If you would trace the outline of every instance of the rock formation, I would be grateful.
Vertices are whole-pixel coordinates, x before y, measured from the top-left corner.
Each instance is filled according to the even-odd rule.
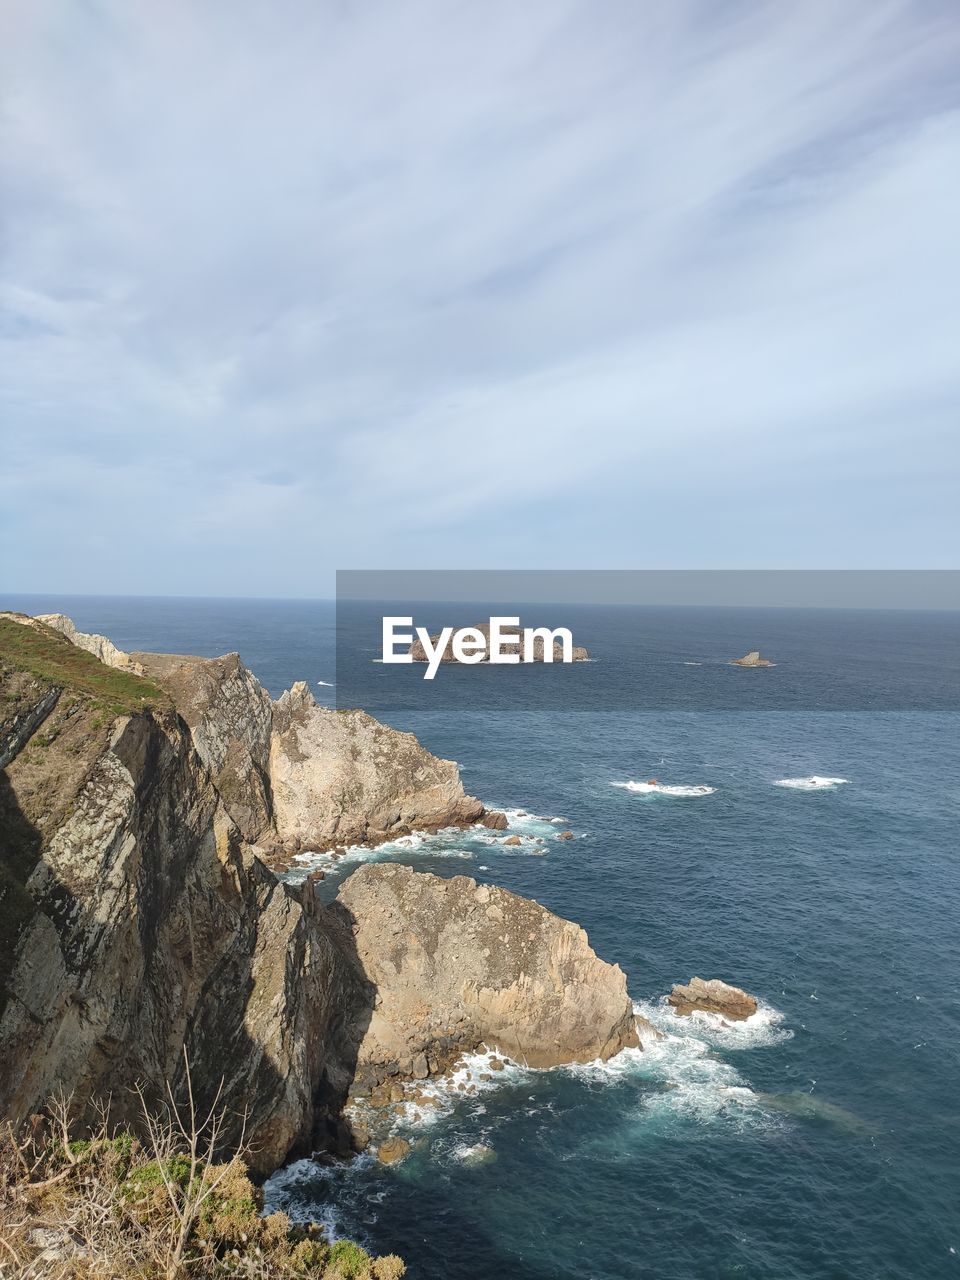
[[[236,653],[213,659],[137,652],[132,656],[144,672],[170,693],[177,709],[189,725],[196,749],[210,770],[225,806],[246,840],[268,857],[277,850],[326,849],[351,843],[379,843],[412,830],[471,824],[485,816],[484,805],[464,793],[456,764],[433,756],[412,735],[388,728],[361,711],[338,711],[319,707],[304,681],[297,683],[274,703]]]
[[[143,674],[142,670],[131,656],[119,649],[107,638],[101,635],[81,632],[76,627],[72,619],[62,614],[37,615],[36,620],[58,631],[67,637],[73,645],[91,653],[106,665],[119,669],[129,670],[136,674]]]
[[[757,1000],[747,993],[718,979],[706,981],[695,976],[687,985],[676,984],[667,998],[679,1016],[687,1016],[696,1010],[718,1014],[732,1021],[743,1021],[757,1012]]]
[[[522,634],[516,629],[504,628],[502,632],[505,640],[501,646],[502,652],[522,654]],[[425,648],[420,639],[414,639],[409,651],[414,662],[428,662],[428,656]],[[543,637],[534,637],[533,648],[533,661],[540,663],[546,661],[546,649]],[[572,646],[572,658],[574,662],[586,661],[590,658],[587,649],[581,646]],[[472,628],[484,636],[489,651],[490,631],[489,623],[475,624]],[[562,662],[563,650],[559,642],[552,645],[552,661]],[[451,663],[457,661],[448,646],[440,660],[444,663]],[[431,644],[436,645],[440,635],[431,635]],[[482,661],[486,664],[490,660],[485,656]]]
[[[762,657],[759,651],[751,651],[741,658],[735,660],[731,660],[730,665],[746,668],[773,667],[776,664],[769,660]]]
[[[360,710],[334,711],[319,708],[304,683],[299,683],[275,703],[268,769],[276,830],[281,841],[297,841],[308,848],[328,848],[335,844],[377,843],[415,828],[431,830],[450,825],[463,826],[481,819],[485,811],[481,802],[464,794],[456,763],[434,757],[410,734],[388,728]]]
[[[474,820],[483,807],[463,794],[455,764],[432,757],[412,736],[388,729],[359,712],[325,712],[298,685],[274,705],[235,654],[213,660],[137,654],[126,663],[105,665],[65,627],[0,615],[0,1049],[0,1114],[19,1122],[63,1089],[82,1119],[109,1095],[115,1123],[137,1123],[133,1085],[142,1081],[150,1101],[183,1089],[185,1050],[199,1107],[218,1096],[233,1118],[223,1140],[235,1142],[244,1116],[255,1169],[270,1171],[292,1153],[346,1142],[340,1111],[360,1064],[362,1081],[402,1063],[423,1078],[451,1055],[485,1040],[538,1065],[603,1056],[637,1040],[622,973],[594,956],[581,929],[514,895],[460,878],[452,883],[391,866],[364,867],[343,888],[341,905],[323,908],[309,886],[293,892],[264,865],[253,842],[380,837],[411,825]]]
[[[461,875],[447,881],[397,864],[362,865],[342,886],[336,904],[351,926],[359,963],[378,996],[358,1053],[357,1078],[362,1086],[373,1086],[388,1077],[433,1074],[462,1052],[486,1045],[535,1068],[607,1058],[625,1047],[638,1045],[635,1019],[622,970],[597,958],[583,930],[528,900]]]

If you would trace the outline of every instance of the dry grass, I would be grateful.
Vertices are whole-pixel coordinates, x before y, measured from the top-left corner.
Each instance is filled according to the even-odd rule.
[[[224,1115],[215,1108],[203,1118],[196,1114],[188,1083],[188,1096],[182,1108],[171,1104],[159,1113],[144,1110],[143,1137],[111,1130],[106,1114],[91,1136],[79,1141],[72,1137],[69,1100],[59,1099],[20,1133],[8,1125],[0,1137],[0,1276],[14,1280],[183,1280],[193,1277],[246,1280],[399,1280],[406,1268],[395,1256],[373,1258],[352,1241],[328,1242],[317,1227],[294,1227],[283,1212],[262,1216],[262,1197],[249,1178],[241,1152],[228,1161],[214,1159]]]

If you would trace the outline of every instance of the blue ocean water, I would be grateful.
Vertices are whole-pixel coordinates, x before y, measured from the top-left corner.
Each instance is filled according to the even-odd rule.
[[[402,1253],[414,1280],[604,1280],[735,1277],[746,1280],[909,1279],[957,1275],[960,1244],[960,980],[958,835],[960,764],[956,714],[931,712],[512,711],[504,707],[469,713],[399,711],[388,720],[418,733],[429,749],[460,761],[466,788],[492,805],[509,809],[519,848],[477,831],[401,842],[377,852],[444,875],[467,874],[523,893],[584,925],[599,955],[622,964],[638,1007],[668,1034],[665,1040],[601,1066],[540,1072],[510,1069],[489,1083],[470,1076],[477,1093],[448,1093],[428,1116],[398,1126],[415,1144],[409,1159],[385,1169],[366,1157],[338,1169],[300,1163],[275,1180],[271,1194],[293,1212],[320,1216],[379,1251]],[[273,693],[304,677],[322,702],[335,697],[333,613],[329,604],[71,598],[5,598],[4,607],[68,611],[82,628],[104,632],[121,646],[214,654],[236,648]],[[659,1003],[672,984],[695,975],[731,980],[760,996],[763,1011],[750,1025],[729,1031],[703,1021],[677,1020]],[[729,617],[675,617],[677,655],[728,653]],[[956,616],[916,618],[917,662],[933,681],[956,678],[941,662],[924,663],[924,653],[949,651],[956,638]],[[872,649],[888,673],[911,626],[902,615],[886,649],[876,618],[845,616],[848,649]],[[652,778],[670,786],[708,786],[708,795],[643,794],[618,785]],[[774,785],[815,775],[848,780],[816,790]],[[327,892],[354,866],[359,853],[330,868]],[[617,662],[590,668],[615,683]],[[755,634],[760,621],[740,615],[742,635]],[[576,837],[557,842],[558,816]],[[660,616],[657,645],[672,624]]]

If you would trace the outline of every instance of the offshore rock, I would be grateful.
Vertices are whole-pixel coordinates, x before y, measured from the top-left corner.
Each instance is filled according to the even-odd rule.
[[[731,661],[730,665],[747,668],[772,667],[777,665],[769,660],[762,657],[759,651],[751,651],[743,657],[735,660]]]
[[[461,1054],[485,1045],[529,1066],[542,1067],[608,1058],[625,1047],[638,1047],[637,1027],[622,970],[597,958],[582,929],[529,900],[463,876],[447,880],[393,864],[365,864],[343,884],[336,904],[351,926],[359,964],[377,992],[377,1001],[358,1052],[358,1078],[377,1083],[425,1054],[433,1075]]]
[[[551,660],[561,664],[563,657],[563,646],[559,643],[555,643],[551,646],[552,650],[551,659],[547,659],[544,639],[537,635],[533,640],[532,661],[538,663]],[[515,628],[502,628],[503,642],[500,647],[503,653],[522,655],[522,634]],[[428,662],[428,654],[422,641],[417,637],[410,646],[409,653],[414,662]],[[490,644],[490,623],[474,624],[472,628],[484,637],[488,655]],[[589,657],[587,649],[581,646],[572,646],[572,662],[588,661]],[[452,652],[452,648],[448,645],[440,660],[443,664],[457,661]],[[439,634],[430,636],[431,645],[435,646],[440,638]],[[489,664],[489,657],[485,655],[481,662]]]
[[[707,981],[695,976],[688,985],[675,984],[667,999],[679,1016],[687,1016],[696,1010],[718,1014],[732,1021],[743,1021],[757,1012],[757,1000],[746,992],[717,979]]]

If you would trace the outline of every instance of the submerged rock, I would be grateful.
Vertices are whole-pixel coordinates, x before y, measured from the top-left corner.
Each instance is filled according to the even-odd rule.
[[[459,1153],[461,1162],[468,1166],[475,1166],[496,1161],[497,1155],[494,1149],[484,1144],[478,1143],[466,1148]]]
[[[402,1138],[393,1137],[387,1139],[380,1144],[377,1150],[377,1157],[382,1164],[388,1165],[398,1162],[407,1156],[412,1148],[410,1142]]]
[[[383,1079],[393,1065],[425,1052],[433,1074],[461,1054],[485,1045],[535,1068],[608,1058],[624,1047],[639,1045],[634,1016],[622,970],[597,958],[580,926],[557,917],[536,903],[461,875],[449,880],[391,863],[361,866],[342,886],[336,904],[351,926],[356,953],[366,979],[375,986],[378,998],[358,1051],[357,1070],[359,1078]]]
[[[733,1021],[745,1020],[757,1011],[757,1000],[746,992],[717,979],[707,981],[695,976],[688,985],[676,984],[667,999],[679,1016],[686,1016],[696,1010],[718,1014]]]

